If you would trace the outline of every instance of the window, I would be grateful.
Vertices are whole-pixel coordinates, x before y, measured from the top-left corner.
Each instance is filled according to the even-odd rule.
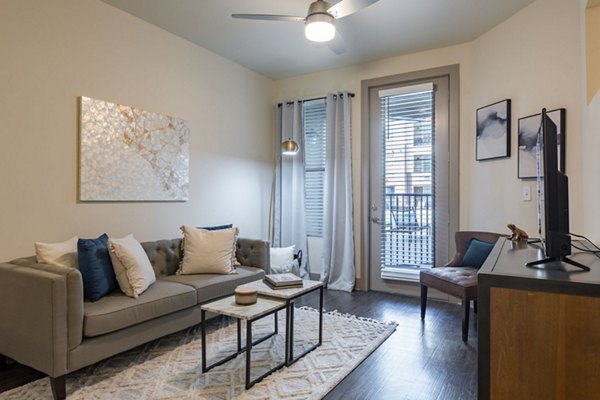
[[[414,172],[417,173],[431,173],[432,167],[432,160],[431,155],[415,155],[414,158]]]
[[[413,194],[432,194],[431,190],[431,186],[414,186],[413,189]]]
[[[419,123],[414,126],[413,146],[420,146],[431,145],[431,126],[432,125],[428,124],[424,125]]]
[[[434,255],[433,225],[432,176],[433,156],[432,135],[435,106],[434,96],[435,92],[432,82],[415,85],[379,90],[379,102],[381,134],[379,147],[383,153],[381,168],[377,173],[377,180],[385,185],[385,214],[381,215],[384,221],[380,226],[380,255],[381,277],[390,278],[389,273],[395,274],[398,269],[416,269],[433,265]]]
[[[326,152],[325,141],[326,114],[325,99],[317,99],[304,102],[303,107],[304,154],[305,164],[305,192],[306,224],[307,236],[322,237],[323,231],[323,205],[325,169],[325,156]]]

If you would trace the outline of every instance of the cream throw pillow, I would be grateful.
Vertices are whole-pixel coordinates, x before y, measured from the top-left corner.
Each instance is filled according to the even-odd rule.
[[[233,263],[235,246],[239,231],[237,227],[213,231],[201,229],[197,229],[187,226],[181,226],[184,236],[184,256],[177,274],[179,275],[192,274],[212,273],[217,274],[232,274],[236,273]]]
[[[122,291],[128,296],[136,298],[147,289],[150,285],[156,281],[156,277],[154,271],[146,253],[139,242],[131,234],[123,238],[110,238],[108,243],[110,257],[112,262],[118,284]]]
[[[37,263],[42,263],[55,265],[74,268],[78,268],[78,263],[77,246],[78,238],[74,237],[64,242],[58,243],[47,243],[37,242],[34,244]]]

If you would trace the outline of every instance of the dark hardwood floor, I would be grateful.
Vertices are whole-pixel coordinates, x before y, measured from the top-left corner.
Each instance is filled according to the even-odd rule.
[[[460,305],[429,300],[424,324],[420,318],[420,302],[418,298],[375,292],[360,292],[348,293],[336,291],[328,291],[323,304],[326,310],[332,310],[385,321],[396,321],[398,326],[395,332],[374,352],[325,397],[326,400],[342,399],[413,400],[468,400],[477,398],[477,334],[474,321],[471,323],[468,343],[463,343],[461,337],[461,325],[462,309]],[[318,306],[316,299],[311,299],[302,305]]]
[[[387,321],[396,321],[398,326],[395,332],[373,353],[326,396],[326,400],[342,399],[413,400],[443,400],[476,399],[477,387],[477,334],[473,321],[471,325],[468,344],[461,341],[461,309],[459,305],[433,301],[428,302],[427,313],[424,324],[420,319],[420,307],[418,298],[375,292],[359,292],[349,293],[334,291],[325,291],[324,309]],[[44,376],[26,367],[13,363],[4,368],[0,367],[0,392],[16,387]],[[319,304],[315,295],[297,304],[315,307]]]

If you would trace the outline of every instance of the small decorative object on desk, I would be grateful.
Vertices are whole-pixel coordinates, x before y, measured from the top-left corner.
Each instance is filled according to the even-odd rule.
[[[516,225],[512,224],[508,224],[507,227],[511,230],[512,234],[510,238],[511,241],[515,241],[526,240],[529,238],[528,234],[523,230],[517,227]]]
[[[257,303],[257,289],[253,288],[237,287],[234,291],[236,304],[241,305],[249,305]]]
[[[273,289],[280,289],[296,287],[303,287],[303,282],[301,278],[291,273],[285,273],[283,274],[270,274],[265,276],[264,281],[267,285]]]

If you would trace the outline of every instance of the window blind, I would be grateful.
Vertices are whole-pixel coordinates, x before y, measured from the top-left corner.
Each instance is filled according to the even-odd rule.
[[[308,100],[303,103],[304,139],[305,183],[306,227],[308,236],[322,237],[323,229],[323,202],[325,170],[325,155],[326,150],[325,143],[326,114],[325,99]]]

